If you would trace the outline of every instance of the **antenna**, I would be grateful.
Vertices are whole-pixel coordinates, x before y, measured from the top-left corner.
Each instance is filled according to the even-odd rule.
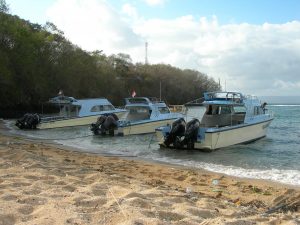
[[[145,64],[148,64],[148,42],[145,42]]]

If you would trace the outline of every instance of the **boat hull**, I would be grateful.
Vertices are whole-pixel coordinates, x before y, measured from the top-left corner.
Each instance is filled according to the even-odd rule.
[[[272,120],[272,119],[261,122],[252,124],[246,124],[234,126],[227,128],[214,129],[214,131],[206,131],[203,139],[199,140],[194,143],[194,149],[209,150],[213,150],[230,146],[238,144],[250,142],[261,138],[265,137],[267,132],[267,128]],[[162,131],[158,129],[156,132],[157,137],[160,142],[159,144],[164,147],[164,139]]]
[[[80,126],[89,125],[95,122],[100,115],[101,117],[101,114],[97,115],[87,116],[82,117],[70,118],[66,119],[56,120],[51,121],[43,122],[37,125],[37,129],[49,129],[58,128],[69,127]],[[120,118],[121,117],[127,112],[125,111],[121,111],[119,112],[112,112],[115,114]]]
[[[178,118],[174,118],[172,119],[161,120],[155,121],[148,121],[144,123],[138,123],[134,124],[134,123],[121,127],[118,128],[117,133],[119,135],[123,135],[125,136],[130,135],[143,134],[150,133],[154,133],[156,128],[162,126],[166,126],[171,124]]]

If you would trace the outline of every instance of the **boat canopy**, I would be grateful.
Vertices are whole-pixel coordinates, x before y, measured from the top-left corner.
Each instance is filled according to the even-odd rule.
[[[66,96],[57,96],[55,97],[54,97],[50,99],[49,98],[49,103],[62,105],[63,104],[70,104],[77,101],[75,98]]]
[[[204,100],[203,104],[206,105],[237,105],[241,106],[245,104],[244,103],[243,101],[245,98],[241,93],[235,92],[207,92],[205,93],[204,94]]]
[[[145,104],[147,105],[160,103],[164,103],[163,101],[159,101],[158,99],[154,97],[150,98],[144,97],[134,97],[132,98],[125,98],[125,103],[126,105],[135,104]]]

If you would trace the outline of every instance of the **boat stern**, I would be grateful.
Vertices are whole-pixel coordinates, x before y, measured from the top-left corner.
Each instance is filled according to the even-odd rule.
[[[166,147],[165,143],[164,145],[165,137],[170,133],[171,129],[171,126],[169,125],[165,126],[161,126],[156,128],[155,131],[156,136],[158,141],[158,144],[163,147]]]

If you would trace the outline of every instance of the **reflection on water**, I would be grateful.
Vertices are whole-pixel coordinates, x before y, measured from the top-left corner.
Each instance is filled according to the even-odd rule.
[[[53,139],[58,143],[78,148],[82,151],[103,154],[110,154],[126,156],[134,156],[142,159],[153,160],[206,169],[238,176],[247,177],[269,179],[286,183],[300,185],[300,139],[300,106],[281,107],[277,106],[268,106],[275,114],[275,118],[268,130],[267,137],[252,143],[244,145],[237,145],[221,149],[210,153],[202,152],[198,150],[180,150],[160,149],[154,134],[126,136],[124,137],[94,136],[88,127],[65,128],[45,130],[26,131],[16,130],[13,126],[13,121],[7,124],[12,128],[12,132],[34,138]],[[194,107],[188,109],[187,121],[196,116],[202,116],[204,112],[204,107]]]

